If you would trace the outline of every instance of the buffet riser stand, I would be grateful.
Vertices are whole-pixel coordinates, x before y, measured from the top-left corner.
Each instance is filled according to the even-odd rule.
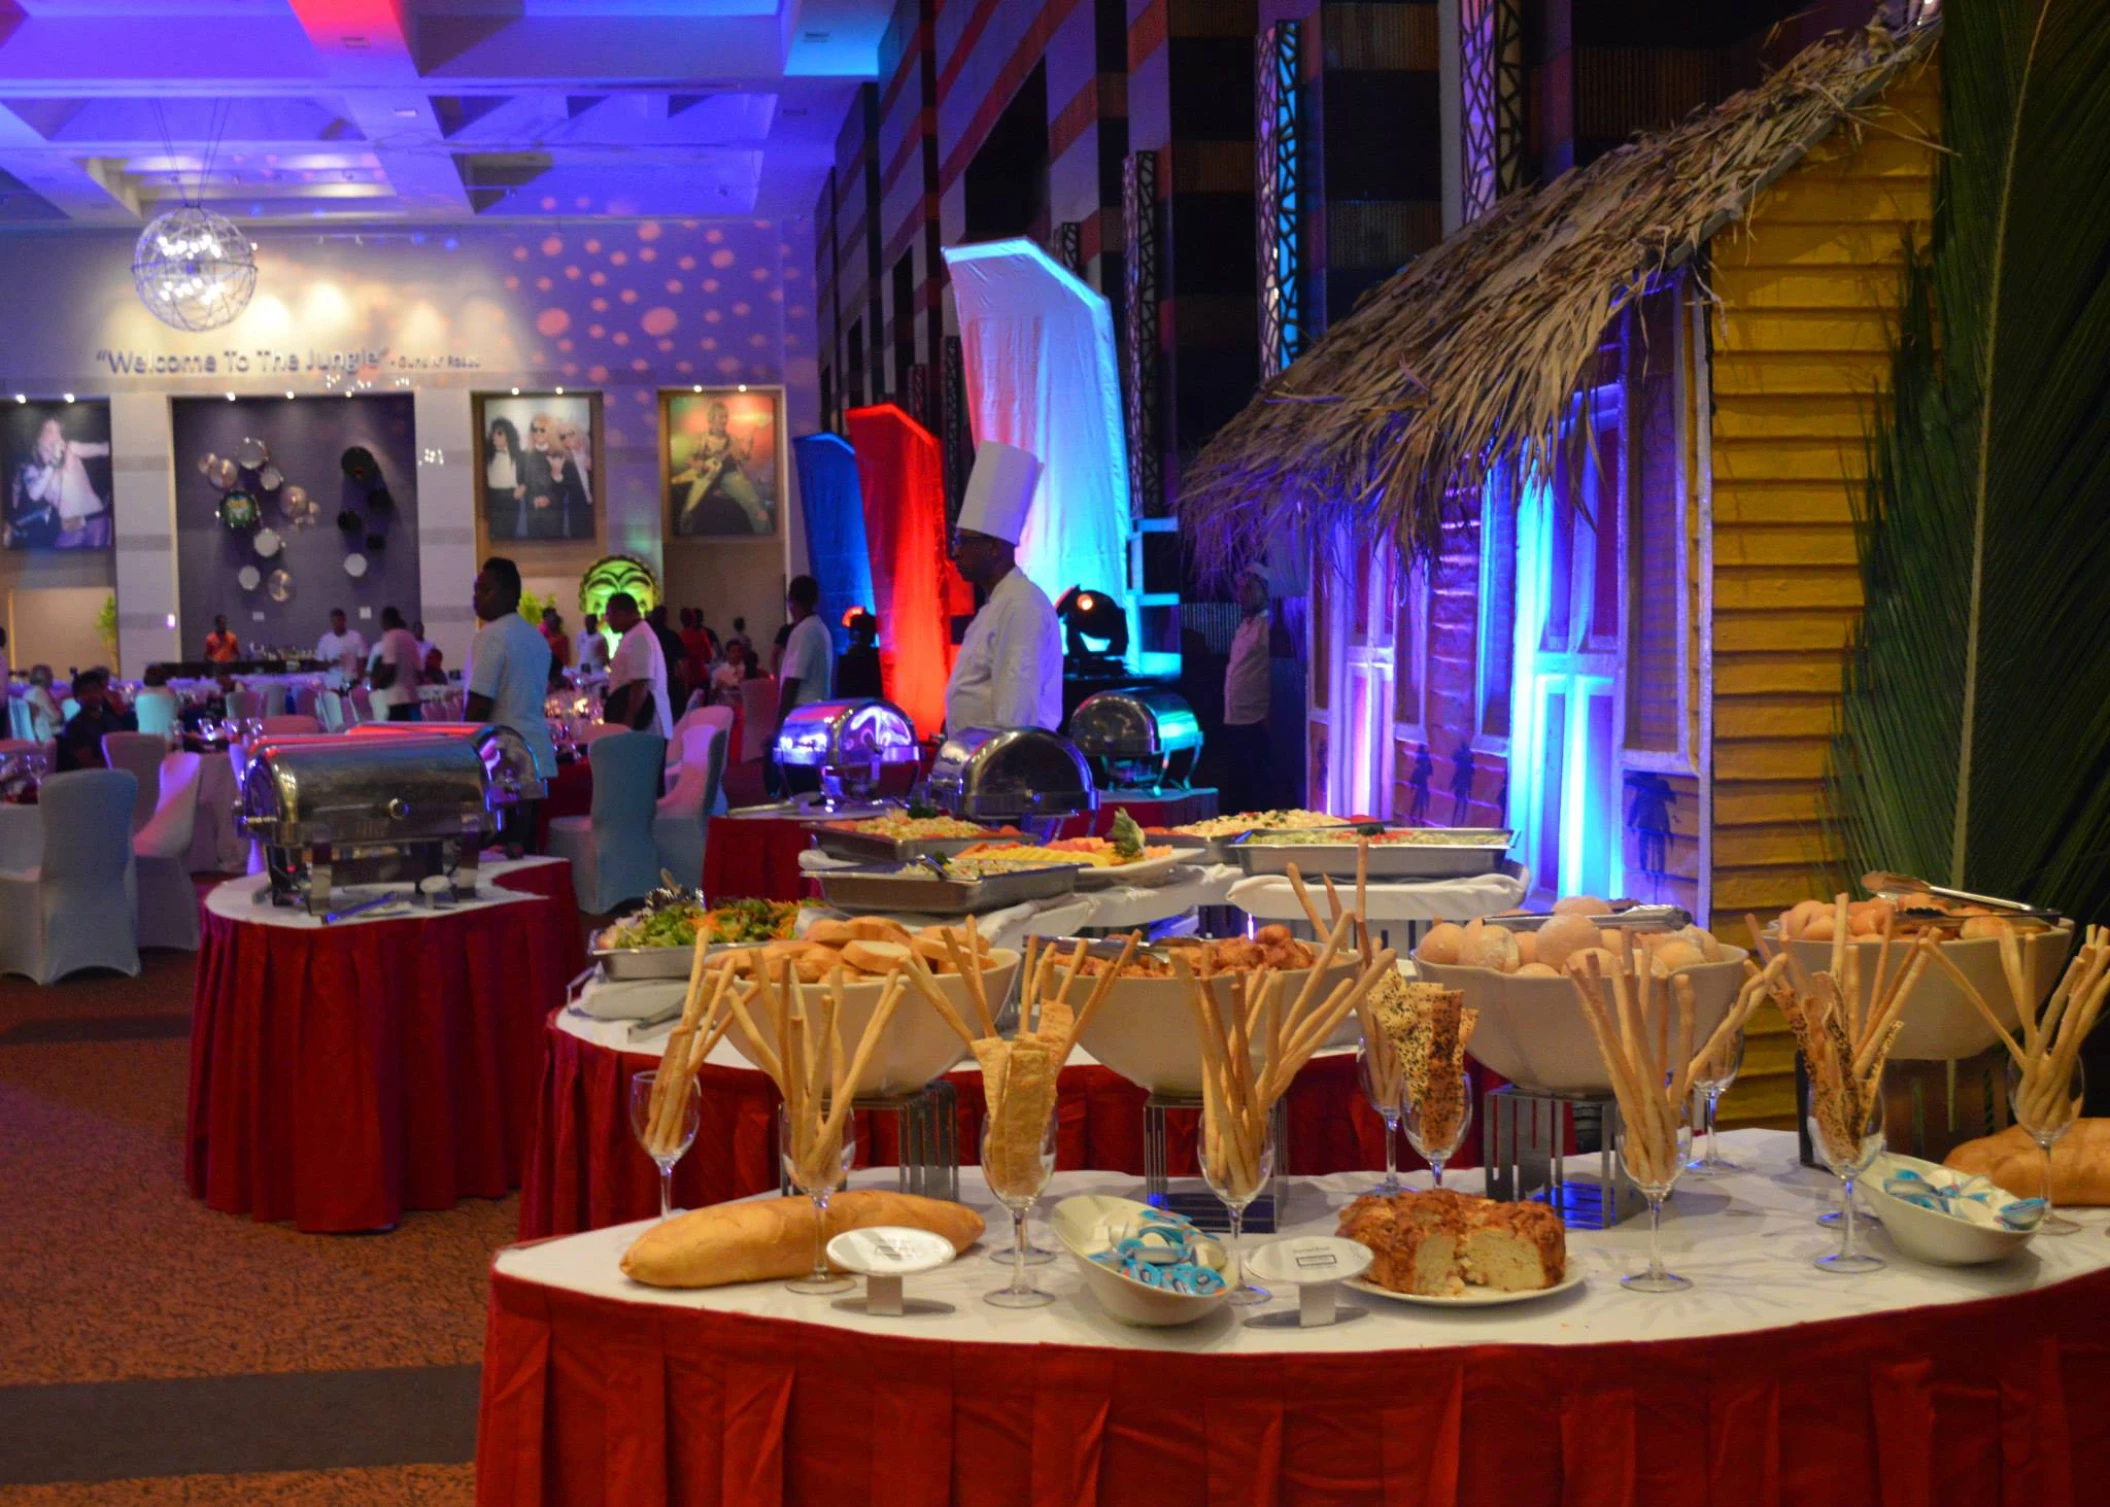
[[[1617,1277],[1645,1263],[1645,1229],[1570,1233],[1569,1256],[1584,1285],[1538,1302],[1464,1314],[1343,1293],[1366,1317],[1323,1330],[1253,1326],[1225,1309],[1184,1330],[1119,1326],[1098,1308],[1067,1255],[1033,1276],[1057,1301],[1036,1311],[999,1311],[980,1301],[1005,1275],[978,1253],[907,1284],[940,1311],[893,1319],[866,1315],[854,1300],[798,1297],[777,1281],[684,1293],[641,1288],[621,1278],[616,1262],[641,1225],[502,1251],[494,1265],[478,1442],[478,1500],[488,1507],[814,1503],[967,1507],[1161,1507],[1168,1501],[1271,1507],[1502,1503],[1502,1507],[1928,1504],[2081,1507],[2110,1473],[2110,1243],[2093,1212],[2084,1233],[1991,1268],[1948,1269],[1910,1263],[1876,1230],[1867,1238],[1891,1265],[1866,1277],[1836,1278],[1810,1265],[1837,1240],[1813,1221],[1836,1197],[1836,1181],[1798,1167],[1786,1132],[1738,1131],[1726,1136],[1728,1154],[1754,1170],[1672,1195],[1664,1228],[1668,1262],[1697,1285],[1671,1297],[1624,1291]],[[1321,1178],[1299,1187],[1297,1232],[1326,1232],[1369,1177]],[[1059,1174],[1040,1210],[1075,1192],[1137,1193],[1116,1177]],[[1001,1218],[973,1173],[962,1190],[996,1227]]]

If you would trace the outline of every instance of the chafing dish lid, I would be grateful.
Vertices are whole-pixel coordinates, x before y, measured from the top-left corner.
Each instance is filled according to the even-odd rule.
[[[1102,691],[1085,699],[1072,714],[1069,729],[1071,739],[1086,756],[1130,759],[1161,756],[1200,748],[1204,738],[1191,706],[1172,691],[1147,686]]]
[[[465,738],[311,738],[264,740],[252,750],[240,791],[243,824],[248,834],[264,841],[291,845],[313,840],[358,841],[460,835],[465,819],[487,829],[485,764],[478,746]]]
[[[897,707],[876,697],[807,703],[792,710],[783,721],[776,741],[780,763],[809,767],[834,767],[912,763],[918,758],[915,730],[909,718]]]
[[[1096,810],[1097,792],[1088,764],[1074,743],[1049,731],[1031,728],[990,729],[970,728],[950,733],[938,753],[926,785],[926,799],[960,817],[974,819],[999,819]]]
[[[363,723],[346,730],[354,738],[451,738],[467,740],[477,748],[489,775],[491,794],[510,800],[536,800],[547,796],[547,785],[538,772],[532,749],[514,728],[496,723],[422,721],[410,723]]]

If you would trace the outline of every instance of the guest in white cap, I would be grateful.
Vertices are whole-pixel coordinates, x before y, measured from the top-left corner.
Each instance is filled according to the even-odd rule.
[[[993,441],[980,443],[952,542],[952,560],[963,579],[983,593],[986,600],[969,625],[945,694],[947,729],[1032,727],[1055,731],[1062,720],[1062,645],[1056,614],[1046,594],[1017,567],[1015,555],[1042,465],[1031,453]]]
[[[1233,639],[1225,670],[1223,730],[1211,743],[1217,754],[1220,808],[1226,815],[1273,808],[1268,722],[1270,703],[1270,579],[1263,564],[1248,564],[1238,581],[1237,599],[1243,615]]]

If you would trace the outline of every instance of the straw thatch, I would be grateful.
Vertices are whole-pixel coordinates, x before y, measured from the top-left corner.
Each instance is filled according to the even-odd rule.
[[[1515,195],[1381,284],[1225,426],[1203,450],[1182,488],[1181,511],[1201,570],[1220,579],[1259,555],[1271,534],[1308,527],[1316,539],[1352,540],[1359,549],[1389,535],[1402,553],[1434,554],[1446,511],[1475,506],[1484,477],[1499,461],[1514,461],[1522,474],[1550,471],[1573,396],[1607,325],[1622,308],[1748,209],[1755,195],[1843,121],[1853,121],[1899,69],[1932,46],[1932,24],[1902,36],[1876,25],[1812,45],[1763,83],[1667,131],[1638,139],[1532,192]]]

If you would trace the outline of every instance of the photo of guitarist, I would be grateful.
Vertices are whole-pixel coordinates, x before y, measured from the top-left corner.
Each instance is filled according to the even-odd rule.
[[[678,535],[720,534],[735,531],[711,520],[710,513],[724,511],[713,502],[734,505],[746,519],[748,531],[766,536],[774,531],[772,508],[746,472],[754,460],[755,435],[733,436],[729,430],[729,410],[726,402],[714,400],[707,407],[705,432],[693,440],[686,465],[668,477],[675,503],[674,532]]]

